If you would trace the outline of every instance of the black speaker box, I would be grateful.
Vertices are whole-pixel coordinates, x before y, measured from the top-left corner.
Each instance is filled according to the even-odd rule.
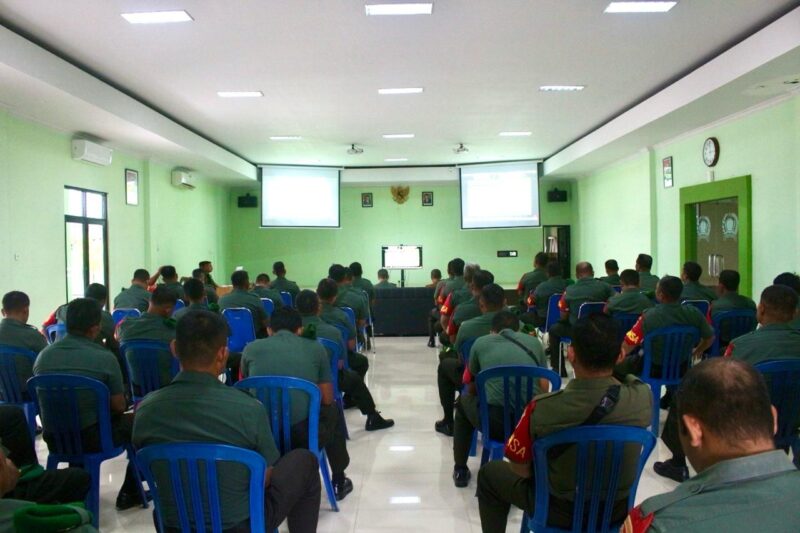
[[[238,196],[238,208],[258,208],[258,198],[255,196],[251,196],[249,193],[244,196]]]
[[[567,202],[567,190],[559,190],[557,188],[547,192],[547,201],[553,203],[563,202]]]

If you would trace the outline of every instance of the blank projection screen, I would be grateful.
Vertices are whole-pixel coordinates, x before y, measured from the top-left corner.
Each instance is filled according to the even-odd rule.
[[[461,166],[460,171],[461,211],[462,229],[529,227],[540,226],[538,175],[536,162]]]
[[[329,227],[336,228],[340,226],[339,169],[300,167],[262,167],[262,210],[261,227]]]

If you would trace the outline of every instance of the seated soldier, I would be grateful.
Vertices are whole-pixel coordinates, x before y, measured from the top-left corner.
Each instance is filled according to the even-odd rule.
[[[339,361],[338,382],[339,390],[344,393],[345,407],[357,406],[361,412],[367,417],[365,430],[372,431],[388,428],[394,426],[394,421],[384,419],[377,410],[372,396],[362,377],[353,370],[344,368],[343,361]],[[296,300],[296,307],[302,318],[302,323],[304,330],[304,336],[311,338],[308,334],[313,328],[316,338],[324,338],[343,345],[341,332],[335,327],[325,322],[319,317],[320,307],[319,298],[315,292],[308,290],[301,290]],[[333,355],[328,352],[329,358]]]
[[[157,286],[163,286],[173,290],[179,299],[183,299],[184,297],[183,288],[179,280],[179,277],[177,271],[173,265],[166,265],[159,268],[157,272],[148,280],[148,284],[151,288],[155,283],[160,275],[162,279],[163,283],[158,284]]]
[[[740,295],[738,291],[740,281],[740,277],[739,273],[733,270],[723,270],[719,276],[719,282],[716,289],[718,298],[711,302],[710,313],[712,321],[722,313],[737,310],[747,310],[756,311],[756,305],[753,300],[746,296]],[[731,339],[730,333],[727,322],[723,321],[720,325],[720,347],[723,349],[727,346]]]
[[[97,283],[92,283],[86,288],[85,297],[95,299],[100,305],[102,310],[101,329],[100,333],[95,341],[106,347],[116,354],[118,353],[118,345],[116,339],[114,338],[115,326],[112,316],[104,309],[107,302],[108,293],[107,289],[104,285]],[[57,308],[54,312],[43,324],[43,328],[56,323],[64,324],[66,320],[66,316],[67,304],[63,304]]]
[[[431,270],[430,276],[431,282],[425,285],[425,288],[436,288],[442,279],[442,274],[440,269],[436,268]]]
[[[616,313],[639,314],[654,306],[653,302],[644,294],[641,292],[639,284],[639,273],[631,269],[625,269],[619,277],[622,289],[620,293],[614,295],[609,299],[605,309],[606,313],[612,315]]]
[[[295,309],[285,307],[274,312],[269,330],[270,337],[252,342],[245,349],[240,363],[243,377],[256,376],[285,376],[301,378],[317,384],[321,392],[322,401],[319,424],[319,445],[325,448],[330,463],[336,500],[344,499],[353,489],[352,481],[344,475],[350,460],[346,446],[342,420],[334,399],[331,370],[327,352],[317,341],[301,337],[303,329],[301,316]],[[292,430],[291,442],[296,448],[308,446],[308,399],[306,395],[300,394],[292,398],[291,415]]]
[[[619,269],[618,262],[614,259],[610,259],[605,261],[604,265],[606,276],[601,277],[600,280],[612,286],[617,286],[621,285],[621,280],[619,274]]]
[[[549,261],[549,257],[545,252],[540,252],[535,255],[533,263],[534,270],[523,274],[517,286],[517,292],[520,298],[520,305],[524,307],[528,295],[541,283],[547,280],[547,276],[546,267]]]
[[[78,298],[68,304],[66,320],[67,334],[62,340],[45,348],[36,359],[33,370],[34,375],[39,375],[57,373],[84,376],[99,380],[109,388],[112,436],[115,447],[130,443],[133,414],[126,414],[127,405],[124,395],[122,374],[116,357],[108,350],[98,345],[93,341],[97,336],[101,326],[101,310],[97,301],[89,298]],[[134,472],[134,465],[129,461],[124,481],[116,499],[116,509],[123,510],[136,506],[142,503]],[[92,405],[90,410],[81,413],[82,427],[81,436],[84,451],[97,451],[99,447],[99,438],[96,406]],[[44,427],[43,439],[47,442],[52,438]]]
[[[453,479],[456,487],[467,487],[471,475],[467,463],[473,432],[481,427],[479,414],[478,395],[476,384],[477,375],[484,370],[503,365],[533,366],[546,367],[546,360],[542,344],[537,337],[519,332],[519,318],[509,311],[500,311],[492,317],[490,334],[478,338],[471,349],[468,367],[464,373],[463,380],[468,389],[467,394],[461,394],[456,404],[454,424],[454,439],[453,446],[454,464]],[[505,440],[504,432],[503,411],[504,399],[502,381],[492,380],[486,384],[491,438],[498,441]],[[537,392],[548,391],[547,379],[537,387]]]
[[[491,461],[481,468],[478,475],[478,496],[482,530],[487,533],[505,532],[508,513],[512,504],[531,514],[534,512],[534,478],[537,474],[532,464],[533,453],[532,446],[535,439],[563,429],[589,424],[625,425],[645,428],[650,424],[651,394],[649,386],[630,374],[620,381],[613,377],[613,369],[620,356],[617,340],[617,324],[605,314],[595,314],[577,321],[572,330],[572,342],[567,350],[567,356],[574,369],[575,377],[562,390],[536,396],[527,407],[512,436],[506,444],[505,455],[511,462]],[[575,486],[574,479],[575,452],[569,450],[549,463],[548,474],[552,488],[549,511],[549,526],[571,529]],[[628,492],[637,469],[636,462],[625,461],[611,521],[620,521],[626,516]],[[599,405],[607,402],[608,396],[616,391],[618,399],[611,409],[598,418],[595,414]]]
[[[371,281],[363,277],[363,270],[362,265],[358,262],[352,262],[349,267],[352,276],[351,287],[360,291],[366,292],[369,300],[370,306],[373,304],[375,297],[374,287]]]
[[[231,292],[221,297],[219,301],[219,306],[221,310],[232,308],[245,308],[249,310],[252,316],[254,330],[257,338],[261,338],[266,336],[266,328],[269,322],[267,316],[260,298],[250,291],[250,285],[248,271],[240,270],[234,272],[231,276],[231,281],[233,288]]]
[[[205,260],[198,263],[198,268],[201,269],[204,274],[204,283],[212,288],[216,290],[218,286],[213,279],[211,273],[213,270],[213,266],[211,261]]]
[[[337,283],[337,293],[335,305],[339,307],[349,307],[354,311],[357,331],[364,326],[368,312],[366,300],[362,296],[351,290],[346,278],[347,273],[345,267],[339,264],[333,264],[329,269],[329,278]],[[381,288],[379,283],[375,288]]]
[[[206,292],[206,288],[201,280],[196,278],[191,278],[186,280],[183,284],[186,306],[176,311],[172,314],[172,318],[176,322],[187,313],[192,310],[205,310],[213,312],[217,312],[219,308],[217,304],[207,303]]]
[[[208,274],[205,273],[202,268],[197,268],[192,271],[192,277],[200,281],[204,286],[205,297],[208,304],[217,304],[219,299],[216,290],[215,285],[208,283]]]
[[[638,254],[635,264],[635,269],[639,274],[639,283],[642,291],[649,295],[655,294],[656,287],[659,281],[658,276],[651,273],[651,271],[653,260],[652,256],[645,254]]]
[[[282,261],[278,261],[273,264],[273,272],[276,277],[270,284],[270,288],[274,289],[280,292],[289,292],[294,300],[300,289],[297,284],[293,281],[288,280],[286,277],[286,269],[284,264]]]
[[[2,301],[2,314],[4,318],[0,322],[0,344],[26,349],[37,354],[47,346],[46,338],[34,327],[27,324],[29,318],[30,298],[22,291],[11,291],[4,295]],[[27,395],[27,380],[32,376],[33,365],[27,357],[15,357],[18,378],[23,394]]]
[[[439,298],[442,291],[446,285],[447,281],[452,278],[452,261],[450,261],[447,266],[448,280],[440,279],[434,288],[433,301],[433,307],[430,312],[429,321],[429,338],[427,346],[431,348],[435,348],[436,344],[435,340],[437,335],[442,333],[442,329],[440,319],[440,307],[444,302],[444,298],[440,303]]]
[[[369,366],[368,358],[362,354],[355,352],[356,342],[356,330],[355,326],[349,319],[346,313],[334,305],[338,293],[339,287],[335,281],[329,278],[325,278],[320,281],[316,291],[320,301],[320,310],[319,315],[322,320],[327,323],[343,330],[347,331],[347,341],[346,345],[348,361],[348,367],[360,375],[362,379],[366,376]]]
[[[468,354],[461,354],[461,347],[465,341],[489,334],[494,316],[505,307],[505,294],[503,288],[496,284],[489,284],[483,288],[479,300],[481,316],[463,322],[456,336],[454,355],[441,358],[437,371],[438,392],[444,415],[442,419],[435,423],[435,430],[448,436],[453,436],[455,394],[461,388],[464,363],[463,357]]]
[[[762,376],[745,362],[713,357],[688,370],[677,392],[677,410],[681,428],[679,435],[682,447],[698,474],[680,485],[672,492],[651,497],[632,510],[622,530],[635,533],[674,531],[742,533],[756,531],[764,533],[798,531],[800,527],[800,473],[781,451],[774,449],[775,412]]]
[[[592,302],[605,302],[616,293],[608,284],[594,278],[594,272],[591,263],[581,262],[576,265],[576,283],[567,287],[559,303],[561,317],[560,321],[552,326],[549,333],[549,351],[551,366],[555,371],[559,372],[560,349],[561,337],[571,337],[571,327],[577,321],[580,307],[583,303]],[[562,377],[566,377],[566,369],[565,360],[560,361],[560,372]]]
[[[310,533],[316,531],[320,500],[320,487],[317,458],[307,450],[292,450],[281,457],[273,439],[266,410],[262,404],[244,392],[223,384],[216,378],[227,366],[227,325],[219,315],[204,310],[192,310],[182,317],[177,326],[172,348],[180,362],[181,371],[170,385],[148,395],[137,408],[133,430],[133,442],[138,449],[154,444],[192,442],[225,444],[255,451],[265,459],[267,464],[264,499],[267,531],[273,531],[287,517],[289,530]],[[220,504],[224,531],[249,531],[248,506],[248,476],[232,469],[221,479]],[[164,526],[177,528],[176,511],[171,499],[163,498]]]
[[[397,288],[396,284],[388,281],[389,279],[389,273],[387,269],[382,268],[377,271],[378,282],[373,287],[377,289],[382,289]]]
[[[275,309],[278,309],[284,306],[280,292],[275,289],[270,288],[270,281],[269,276],[265,273],[261,273],[257,276],[252,292],[254,293],[260,298],[268,298],[272,300]]]
[[[457,333],[462,323],[466,321],[481,315],[481,311],[479,305],[479,299],[482,289],[488,285],[494,283],[494,277],[491,272],[484,270],[477,270],[470,276],[471,280],[469,285],[470,291],[470,298],[459,303],[452,314],[452,318],[448,321],[446,330],[451,344],[455,343]],[[449,296],[452,297],[463,290],[463,288]],[[465,280],[467,271],[465,267]],[[458,300],[464,297],[460,296]]]
[[[568,284],[562,277],[560,264],[556,261],[552,261],[546,266],[548,279],[538,285],[531,295],[529,295],[527,303],[528,307],[535,307],[536,311],[535,322],[536,326],[543,327],[546,323],[549,301],[550,297],[555,294],[563,294]]]
[[[790,287],[796,294],[800,295],[800,276],[793,273],[786,272],[781,274],[776,277],[773,283],[777,285],[784,285]],[[800,329],[800,304],[795,312],[795,318],[790,322],[790,326],[796,329]]]
[[[683,264],[681,275],[681,279],[684,284],[680,299],[681,301],[690,300],[704,300],[710,302],[716,299],[717,295],[714,290],[699,283],[702,272],[702,267],[697,263],[692,261],[688,261]]]
[[[463,279],[465,284],[460,288],[455,290],[449,294],[440,309],[440,318],[442,329],[447,333],[448,337],[454,335],[447,329],[458,305],[462,302],[472,299],[472,282],[474,274],[480,269],[480,265],[476,263],[469,263],[465,265]]]
[[[448,273],[450,277],[444,285],[438,296],[437,303],[440,306],[444,304],[448,296],[453,292],[464,287],[465,283],[463,276],[464,276],[465,261],[460,258],[454,258],[448,265]]]
[[[124,309],[133,308],[138,309],[141,313],[146,312],[149,304],[150,294],[147,289],[150,276],[147,270],[143,269],[137,269],[134,273],[131,285],[128,289],[124,289],[114,298],[114,309]]]

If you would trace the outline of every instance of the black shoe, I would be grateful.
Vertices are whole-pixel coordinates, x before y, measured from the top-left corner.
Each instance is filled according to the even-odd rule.
[[[395,425],[393,419],[384,419],[377,410],[375,413],[368,415],[365,427],[366,431],[374,431],[389,428]]]
[[[353,491],[353,484],[350,479],[345,477],[343,480],[333,483],[333,487],[336,501],[342,501],[347,495]]]
[[[346,394],[345,394],[342,401],[343,405],[343,409],[347,410],[352,408],[357,407],[357,403],[353,398]]]
[[[455,466],[452,477],[455,485],[458,488],[463,488],[468,486],[471,477],[471,473],[468,467],[464,466],[464,467]]]
[[[431,348],[435,348],[436,346],[435,340],[432,338],[428,340],[427,346]]]
[[[442,419],[435,423],[435,430],[438,432],[451,437],[453,436],[453,422]]]
[[[673,480],[680,483],[688,479],[689,477],[688,469],[686,466],[674,464],[673,460],[672,459],[662,462],[655,462],[653,469],[659,475]]]
[[[659,403],[660,409],[664,410],[668,410],[670,407],[672,399],[672,392],[669,390],[667,390],[664,396],[660,398]]]
[[[116,509],[119,511],[123,511],[143,504],[140,493],[137,491],[130,492],[121,490],[116,499]]]

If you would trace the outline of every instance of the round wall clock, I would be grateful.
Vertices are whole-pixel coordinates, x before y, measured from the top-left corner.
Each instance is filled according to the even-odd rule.
[[[703,160],[706,166],[711,167],[715,166],[719,160],[720,150],[718,139],[714,137],[709,137],[704,141],[702,156],[703,154]]]

